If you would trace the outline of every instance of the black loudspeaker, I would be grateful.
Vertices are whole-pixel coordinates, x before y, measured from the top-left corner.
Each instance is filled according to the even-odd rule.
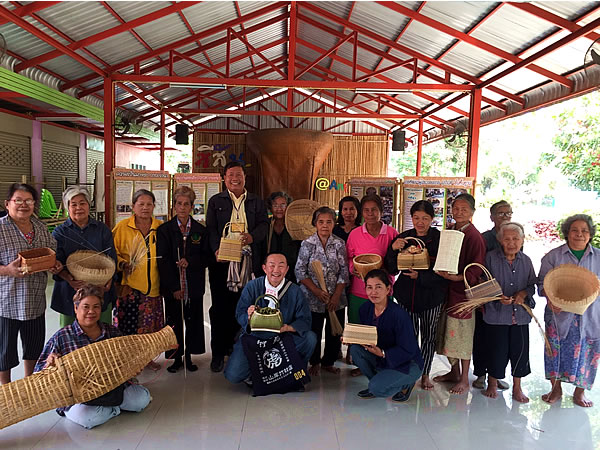
[[[189,133],[188,128],[188,126],[184,124],[177,124],[176,127],[176,134],[175,141],[176,139],[176,144],[181,145],[186,145],[189,143],[188,138]]]
[[[405,149],[405,131],[401,130],[397,130],[392,133],[392,151],[404,151]]]

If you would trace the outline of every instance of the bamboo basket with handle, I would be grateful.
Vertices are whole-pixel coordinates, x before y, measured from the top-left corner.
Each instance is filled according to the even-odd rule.
[[[0,386],[0,429],[55,408],[64,407],[93,400],[105,394],[134,377],[153,359],[162,352],[177,347],[177,340],[171,327],[167,326],[160,331],[155,333],[117,337],[90,344],[57,359],[53,365],[25,378]]]
[[[313,260],[311,264],[317,278],[319,282],[320,287],[323,291],[328,292],[324,276],[323,268],[321,262],[318,260]],[[334,311],[328,310],[329,318],[330,318],[331,330],[333,336],[340,336],[343,332],[343,328],[340,323]]]
[[[503,294],[501,287],[486,267],[478,263],[471,263],[464,268],[463,275],[465,287],[465,295],[467,299],[492,298],[500,298]],[[475,286],[471,287],[467,280],[466,273],[467,269],[472,266],[480,267],[488,280]]]
[[[232,226],[231,222],[228,222],[223,229],[222,235],[218,252],[218,259],[222,261],[241,262],[242,252],[242,244],[241,240],[237,237],[229,237],[231,230]]]
[[[429,269],[429,254],[424,242],[421,239],[409,236],[403,239],[416,241],[418,246],[419,251],[415,253],[411,253],[408,248],[403,249],[398,253],[397,260],[397,266],[398,270],[406,270],[410,269],[417,270],[425,270]]]

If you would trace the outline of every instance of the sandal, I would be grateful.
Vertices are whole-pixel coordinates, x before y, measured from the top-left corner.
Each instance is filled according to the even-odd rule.
[[[392,397],[392,401],[397,402],[407,402],[410,397],[412,391],[415,385],[414,383],[411,385],[406,385],[402,390],[397,393]]]

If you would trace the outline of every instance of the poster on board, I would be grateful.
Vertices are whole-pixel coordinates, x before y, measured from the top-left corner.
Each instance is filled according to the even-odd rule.
[[[413,228],[412,218],[410,214],[410,210],[414,203],[418,201],[423,199],[423,189],[419,188],[408,188],[403,190],[403,202],[405,206],[403,213],[403,223],[406,225],[407,229]]]
[[[397,218],[397,206],[399,202],[397,196],[398,188],[397,190],[398,182],[397,178],[379,177],[367,177],[363,178],[354,178],[349,180],[350,190],[351,194],[360,200],[364,195],[378,195],[382,199],[383,209],[381,216],[381,220],[388,225],[396,226]]]
[[[193,218],[199,222],[204,223],[206,219],[206,210],[209,197],[220,192],[221,180],[221,175],[218,173],[179,173],[174,175],[174,189],[183,186],[187,186],[193,189],[195,196],[192,213]]]
[[[132,200],[134,184],[133,181],[125,180],[120,180],[115,183],[115,194],[114,199],[116,212],[115,219],[115,223],[117,223],[124,219],[129,218],[132,213]]]
[[[156,198],[154,212],[154,216],[162,220],[168,220],[167,217],[169,213],[169,181],[152,181],[152,191]]]

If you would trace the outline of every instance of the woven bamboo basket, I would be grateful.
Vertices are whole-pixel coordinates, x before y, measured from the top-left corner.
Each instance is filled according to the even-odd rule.
[[[229,234],[231,232],[231,228],[232,224],[228,222],[225,226],[223,230],[222,237],[220,243],[219,250],[218,259],[222,261],[241,262],[242,252],[242,243],[239,237],[230,237]]]
[[[364,279],[368,272],[372,270],[382,268],[382,257],[377,254],[362,254],[354,257],[353,262],[355,269],[360,275]]]
[[[312,222],[312,216],[315,210],[319,208],[319,203],[306,199],[301,199],[292,202],[286,209],[285,224],[288,232],[293,240],[305,240],[316,232]]]
[[[159,354],[178,345],[172,328],[168,326],[155,333],[118,337],[91,344],[57,359],[54,365],[25,378],[0,386],[0,429],[52,409],[90,401],[103,395],[137,375],[148,363]]]
[[[53,249],[44,247],[42,248],[36,248],[19,252],[18,254],[21,258],[21,270],[25,273],[34,273],[49,270],[56,264],[56,255]]]
[[[486,298],[501,297],[503,294],[501,287],[486,267],[478,263],[471,263],[464,268],[463,275],[464,273],[465,295],[469,299],[482,298]],[[472,266],[480,267],[488,280],[475,286],[471,287],[467,281],[466,274],[467,269]]]
[[[578,314],[582,314],[586,311],[590,304],[594,302],[600,293],[600,281],[594,273],[585,268],[571,264],[563,264],[549,271],[546,275],[543,282],[543,289],[547,297],[551,303],[565,311]]]
[[[377,345],[377,328],[374,326],[347,323],[344,329],[342,340],[344,344],[376,345]]]
[[[425,270],[429,269],[429,254],[424,242],[421,239],[413,237],[406,237],[405,240],[416,240],[418,251],[413,252],[409,249],[416,246],[409,246],[398,253],[397,260],[397,266],[398,270],[406,270],[410,269],[417,270]]]
[[[100,286],[105,286],[115,273],[115,263],[113,259],[104,254],[89,250],[80,250],[73,253],[67,258],[66,265],[69,271],[75,280],[84,281],[87,283]]]

